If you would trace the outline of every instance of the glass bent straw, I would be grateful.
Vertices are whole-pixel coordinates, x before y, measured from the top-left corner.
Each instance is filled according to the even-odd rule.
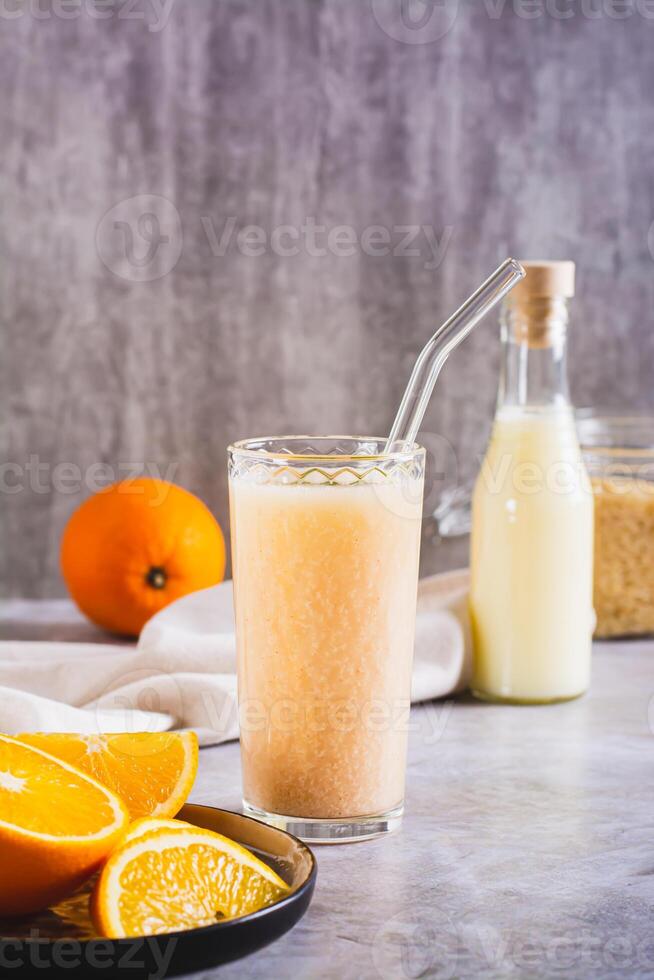
[[[395,443],[412,445],[415,441],[438,376],[449,355],[469,334],[491,308],[495,306],[526,274],[521,265],[514,259],[508,257],[483,284],[476,290],[436,332],[424,347],[417,359],[392,427],[385,449],[386,454],[392,452]]]

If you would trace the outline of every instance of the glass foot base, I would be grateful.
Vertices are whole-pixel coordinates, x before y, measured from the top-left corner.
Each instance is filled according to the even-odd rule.
[[[268,812],[254,806],[243,800],[243,812],[270,825],[288,832],[308,843],[317,844],[328,844],[349,843],[379,837],[397,830],[401,824],[403,812],[403,805],[383,814],[339,819],[322,819],[306,817],[295,817]]]

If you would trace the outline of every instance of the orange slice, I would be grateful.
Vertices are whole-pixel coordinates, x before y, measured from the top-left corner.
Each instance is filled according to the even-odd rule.
[[[127,828],[129,817],[124,804],[111,790],[75,768],[39,750],[5,735],[0,735],[0,915],[19,915],[39,910],[66,896],[96,869],[114,847]]]
[[[121,844],[142,836],[153,831],[159,831],[162,829],[169,829],[176,830],[182,827],[189,827],[194,828],[194,825],[184,821],[173,819],[164,819],[149,817],[136,820],[130,826],[127,832],[121,840]]]
[[[288,894],[290,888],[271,868],[242,846],[222,835],[181,822],[174,829],[166,819],[159,829],[150,827],[125,840],[113,853],[101,873],[92,896],[91,913],[100,935],[115,938],[166,933],[209,925],[221,919],[245,915],[273,903]]]
[[[198,764],[198,737],[192,732],[176,732],[89,735],[31,733],[18,736],[20,740],[37,747],[81,769],[118,794],[126,805],[133,820],[147,816],[173,817],[185,803],[195,780]]]

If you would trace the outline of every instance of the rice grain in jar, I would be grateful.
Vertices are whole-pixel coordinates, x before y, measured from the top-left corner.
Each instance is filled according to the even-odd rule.
[[[654,417],[644,414],[621,416],[586,409],[577,413],[578,427],[584,458],[595,493],[594,606],[597,619],[596,637],[603,638],[654,633]]]

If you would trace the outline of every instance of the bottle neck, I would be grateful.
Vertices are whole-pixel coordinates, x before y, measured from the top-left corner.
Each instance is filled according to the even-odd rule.
[[[566,300],[560,296],[527,300],[518,305],[505,304],[501,323],[503,352],[497,408],[562,408],[570,406],[567,372],[567,333],[568,313]]]

